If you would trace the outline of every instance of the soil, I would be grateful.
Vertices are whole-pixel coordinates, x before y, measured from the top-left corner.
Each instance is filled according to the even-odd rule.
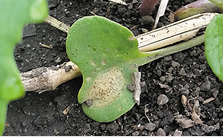
[[[78,77],[59,86],[56,90],[40,94],[33,92],[27,92],[25,97],[9,104],[5,131],[4,135],[76,135],[178,135],[223,135],[223,94],[222,83],[212,72],[205,59],[204,52],[204,45],[200,45],[191,49],[171,55],[165,57],[140,67],[139,69],[142,74],[142,80],[145,84],[142,88],[141,102],[139,106],[135,105],[131,110],[113,122],[105,123],[96,122],[87,117],[82,110],[81,106],[77,101],[77,95],[82,83],[82,78]],[[78,18],[94,14],[106,17],[127,27],[136,35],[143,33],[147,28],[148,32],[152,27],[152,22],[149,22],[139,16],[138,8],[142,0],[126,0],[127,6],[105,1],[99,0],[48,0],[50,11],[50,15],[71,26]],[[25,27],[23,40],[17,46],[15,50],[15,55],[19,70],[23,72],[39,67],[57,65],[69,60],[65,51],[65,46],[66,34],[45,23],[35,25],[31,24]],[[191,2],[193,0],[170,0],[168,6],[169,10],[166,11],[165,16],[161,18],[158,27],[161,27],[170,23],[168,16],[172,11],[175,11],[182,6]],[[190,110],[188,106],[181,103],[181,98],[187,98],[191,107],[195,109]],[[41,47],[39,43],[51,45],[52,49]],[[70,109],[66,115],[62,113],[68,106]],[[150,15],[154,18],[157,12],[157,5],[155,11]],[[210,98],[214,99],[206,104],[202,102]],[[198,120],[191,119],[195,117]],[[190,124],[185,126],[185,123]]]

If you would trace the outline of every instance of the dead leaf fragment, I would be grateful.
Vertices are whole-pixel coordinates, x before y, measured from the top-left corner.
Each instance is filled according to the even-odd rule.
[[[66,109],[63,110],[62,114],[66,115],[70,110],[71,108],[74,104],[69,105]]]
[[[52,49],[52,46],[51,45],[47,45],[45,44],[39,43],[41,46],[47,48]]]
[[[176,123],[180,123],[179,124],[182,128],[186,129],[195,125],[195,122],[188,118],[187,118],[180,114],[176,114],[178,115],[174,116],[176,121],[178,122]]]
[[[170,13],[168,17],[171,24],[172,23],[174,22],[175,14],[171,12]]]
[[[167,7],[167,5],[169,1],[170,0],[161,0],[159,8],[157,14],[153,28],[154,29],[155,29],[159,21],[159,18],[163,16]]]
[[[199,125],[203,124],[203,122],[200,118],[200,117],[197,113],[193,112],[192,111],[191,117],[193,121],[197,124],[201,124]]]
[[[212,98],[209,98],[203,101],[203,104],[209,103],[210,102],[216,99],[214,97],[210,97]]]
[[[197,113],[198,115],[200,112],[200,105],[198,100],[194,100],[193,112]]]
[[[139,106],[140,102],[141,88],[140,82],[141,76],[141,72],[134,72],[132,76],[132,84],[134,87],[134,98],[135,104],[136,102]]]

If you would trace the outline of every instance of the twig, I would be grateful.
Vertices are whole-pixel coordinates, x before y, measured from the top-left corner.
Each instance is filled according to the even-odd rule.
[[[209,103],[210,102],[216,99],[214,97],[210,97],[212,98],[209,98],[203,101],[203,104]]]
[[[140,82],[141,78],[141,72],[134,72],[132,75],[132,84],[134,88],[134,98],[135,104],[136,102],[139,106],[140,102],[141,88]]]
[[[150,120],[147,114],[148,110],[147,106],[149,105],[147,103],[144,107],[144,113],[149,123],[150,121]]]
[[[40,43],[39,43],[41,46],[47,48],[52,49],[52,46]]]
[[[61,65],[49,67],[45,67],[37,68],[27,72],[21,73],[21,75],[22,81],[26,91],[35,91],[41,93],[45,91],[49,91],[53,90],[59,85],[63,83],[76,77],[81,75],[79,68],[74,63],[70,62],[68,62],[61,64]]]
[[[68,106],[68,107],[63,110],[62,114],[67,115],[70,110],[74,105],[73,102],[72,104]]]
[[[48,17],[45,21],[45,22],[50,24],[52,26],[66,33],[68,33],[68,32],[70,28],[69,26],[58,20],[50,16],[48,16]]]

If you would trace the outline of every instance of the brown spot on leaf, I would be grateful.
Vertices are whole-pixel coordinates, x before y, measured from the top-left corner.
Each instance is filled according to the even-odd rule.
[[[90,89],[88,95],[88,100],[92,100],[92,106],[90,107],[101,107],[107,105],[111,103],[117,98],[119,97],[121,93],[124,86],[124,77],[122,71],[116,68],[112,68],[108,70],[108,71],[97,76],[94,83]]]

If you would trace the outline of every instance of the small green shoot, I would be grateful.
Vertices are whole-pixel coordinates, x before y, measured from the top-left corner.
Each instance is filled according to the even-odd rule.
[[[66,44],[67,52],[69,59],[79,66],[83,77],[83,84],[78,94],[78,100],[82,107],[85,114],[94,120],[101,122],[108,122],[114,120],[131,109],[134,105],[133,92],[129,91],[127,87],[132,84],[132,75],[134,72],[138,72],[138,66],[145,64],[164,56],[184,50],[199,44],[203,42],[205,37],[201,36],[190,41],[170,47],[150,52],[140,52],[138,48],[138,43],[131,31],[117,23],[100,16],[91,16],[80,19],[73,24],[68,33]]]
[[[223,10],[223,1],[221,0],[208,0],[215,4],[222,9],[220,10]]]
[[[222,12],[222,10],[221,6],[211,1],[216,1],[214,0],[199,0],[195,1],[186,5],[187,6],[184,6],[179,9],[174,13],[177,18],[179,19],[183,19],[191,16],[194,15],[202,13],[214,13],[218,12],[216,13]],[[216,0],[218,1],[220,0]]]
[[[208,63],[215,75],[223,82],[223,15],[221,14],[214,17],[208,26],[205,33],[205,55]]]
[[[6,117],[8,103],[12,100],[15,100],[21,97],[25,94],[22,82],[20,78],[20,74],[15,62],[13,52],[14,54],[14,48],[17,43],[21,40],[22,36],[22,32],[23,28],[26,23],[30,22],[34,23],[42,21],[47,17],[48,12],[47,5],[45,0],[1,0],[0,3],[0,135],[3,134]]]

